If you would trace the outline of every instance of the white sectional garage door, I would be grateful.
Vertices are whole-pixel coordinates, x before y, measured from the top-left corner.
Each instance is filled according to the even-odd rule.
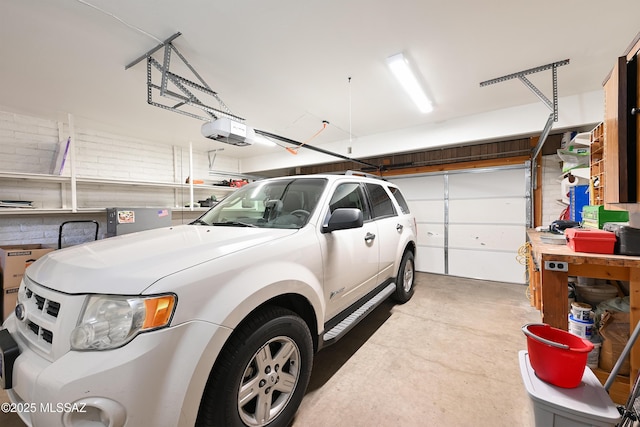
[[[488,280],[525,284],[525,267],[517,260],[518,250],[526,239],[527,182],[525,165],[512,167],[450,172],[388,178],[399,185],[418,223],[418,247],[415,268],[420,271]]]

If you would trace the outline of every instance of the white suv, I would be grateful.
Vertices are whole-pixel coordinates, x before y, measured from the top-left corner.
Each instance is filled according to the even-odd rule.
[[[315,352],[338,339],[389,295],[402,304],[413,296],[416,224],[398,187],[384,180],[348,174],[295,176],[261,180],[238,189],[191,224],[129,234],[54,251],[29,266],[21,283],[16,310],[6,321],[0,333],[2,387],[6,388],[14,409],[29,426],[289,426],[306,390]]]

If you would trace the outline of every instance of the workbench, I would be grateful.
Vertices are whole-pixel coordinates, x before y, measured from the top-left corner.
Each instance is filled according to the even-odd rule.
[[[560,329],[568,330],[568,316],[569,312],[568,295],[568,276],[578,276],[629,282],[630,312],[630,335],[640,319],[640,257],[634,256],[600,254],[575,252],[567,246],[543,242],[541,237],[550,233],[527,230],[527,237],[531,247],[531,255],[528,260],[530,304],[540,310],[543,322]],[[631,349],[630,360],[630,377],[619,376],[608,392],[616,403],[625,403],[630,390],[630,378],[635,379],[640,367],[640,341]],[[600,369],[593,370],[603,384],[610,374]]]

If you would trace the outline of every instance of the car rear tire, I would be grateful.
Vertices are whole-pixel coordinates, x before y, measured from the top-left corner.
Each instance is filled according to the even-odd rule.
[[[399,303],[405,303],[410,300],[414,293],[414,285],[415,273],[414,256],[411,251],[406,251],[403,256],[396,280],[396,290],[393,296],[394,300]]]
[[[293,312],[279,307],[265,307],[238,328],[219,356],[207,384],[200,407],[196,426],[263,427],[286,427],[290,424],[302,400],[310,377],[313,361],[313,347],[311,334],[305,322]]]

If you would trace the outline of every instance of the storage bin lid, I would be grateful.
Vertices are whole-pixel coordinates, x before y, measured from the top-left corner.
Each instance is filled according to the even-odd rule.
[[[620,420],[620,415],[615,405],[593,372],[586,366],[581,383],[578,387],[569,389],[557,387],[543,381],[538,378],[530,364],[527,350],[520,350],[519,355],[520,368],[524,385],[529,395],[536,404],[542,404],[553,409],[553,413],[563,413],[572,415],[576,418],[580,418],[613,426]]]
[[[564,230],[565,237],[569,239],[576,239],[576,238],[592,240],[612,241],[616,242],[616,238],[615,233],[608,231],[593,229],[568,228]]]

